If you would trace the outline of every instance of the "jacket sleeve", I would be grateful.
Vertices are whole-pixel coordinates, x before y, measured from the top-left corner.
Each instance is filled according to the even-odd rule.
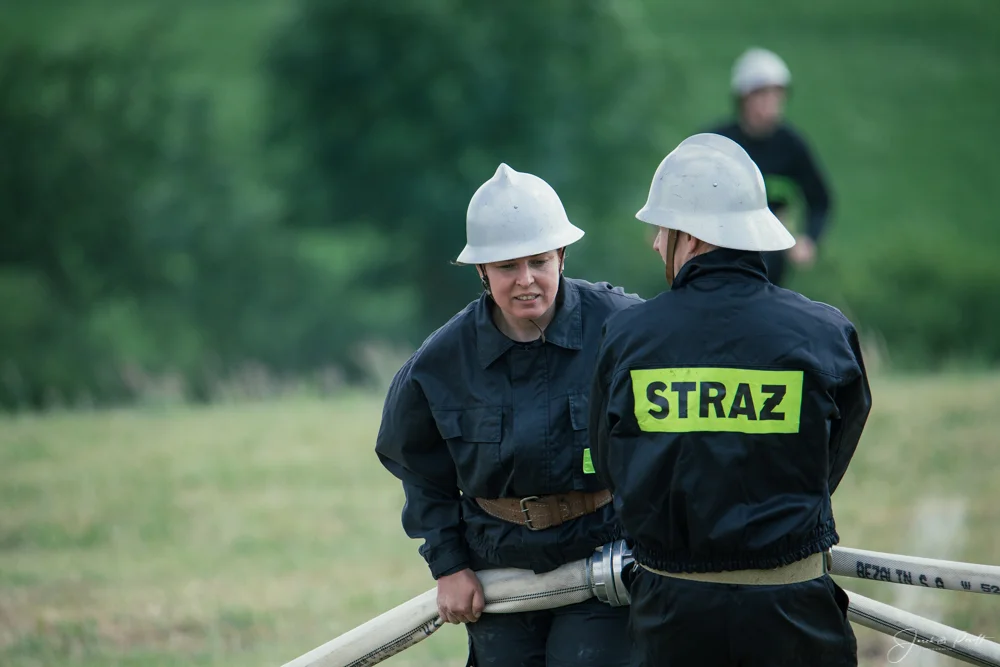
[[[609,471],[608,462],[610,427],[608,420],[608,413],[611,372],[614,366],[614,360],[607,347],[606,324],[602,333],[602,339],[592,383],[589,405],[589,422],[588,427],[592,457],[595,473],[603,485],[614,494],[615,490],[614,481]]]
[[[858,445],[872,405],[871,393],[857,333],[851,326],[847,336],[852,357],[850,365],[850,373],[844,375],[846,381],[838,390],[835,398],[839,413],[839,419],[835,420],[832,427],[829,450],[830,456],[830,471],[829,488],[832,495],[842,480]]]
[[[412,358],[396,375],[387,394],[376,445],[376,453],[383,466],[402,482],[405,498],[402,514],[402,525],[409,538],[425,540],[419,551],[427,562],[432,575],[436,579],[469,567],[468,551],[461,529],[460,497],[454,463],[434,421],[426,396],[411,374]]]
[[[616,359],[613,351],[609,349],[605,332],[599,353],[591,390],[590,402],[589,427],[590,444],[595,472],[602,485],[613,493],[613,503],[621,537],[630,546],[634,546],[634,542],[621,520],[621,498],[616,492],[616,486],[609,459],[613,445],[611,431],[617,421],[617,417],[611,414],[611,384],[616,366]]]
[[[793,141],[795,148],[795,154],[793,179],[798,183],[804,197],[806,208],[805,232],[814,242],[819,240],[825,231],[830,215],[832,207],[832,195],[828,184],[810,148],[801,137],[793,134]]]

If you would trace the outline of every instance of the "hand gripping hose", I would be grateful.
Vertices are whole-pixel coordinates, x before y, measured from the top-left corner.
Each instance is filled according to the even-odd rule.
[[[297,658],[282,667],[366,667],[379,663],[428,637],[443,624],[437,610],[435,587]],[[594,596],[589,566],[590,558],[566,564],[553,571],[539,575],[527,570],[509,568],[480,571],[477,575],[483,587],[486,602],[484,613],[510,613],[553,608],[582,602]]]
[[[589,558],[564,565],[556,570],[539,575],[527,570],[508,568],[477,572],[486,596],[485,613],[506,613],[553,608],[581,602],[594,596],[612,606],[628,605],[630,601],[624,580],[634,561],[624,542],[618,541],[604,546]],[[377,664],[428,637],[443,624],[438,614],[435,587],[297,658],[282,667],[366,667]],[[852,621],[894,637],[895,644],[888,659],[898,663],[914,645],[930,649],[967,663],[984,667],[1000,667],[1000,645],[985,637],[973,636],[959,630],[848,591],[850,602],[848,614]],[[936,560],[839,547],[832,549],[832,574],[952,590],[988,593],[999,582],[998,567]]]

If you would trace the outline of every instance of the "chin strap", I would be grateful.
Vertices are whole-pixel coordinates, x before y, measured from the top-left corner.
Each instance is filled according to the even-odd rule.
[[[675,229],[668,229],[665,268],[666,281],[671,287],[675,276],[674,268],[674,256],[679,232]]]
[[[486,266],[481,264],[476,266],[480,271],[480,277],[482,286],[486,293],[491,295],[491,292],[488,277],[486,273]]]

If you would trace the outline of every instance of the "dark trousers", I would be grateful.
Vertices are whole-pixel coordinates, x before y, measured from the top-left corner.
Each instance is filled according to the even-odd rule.
[[[466,624],[470,640],[470,657],[467,666],[482,667],[625,667],[629,666],[628,607],[612,607],[594,598],[583,602],[549,610],[506,614],[483,614],[476,623]]]
[[[633,642],[631,667],[857,667],[857,640],[847,616],[848,596],[828,575],[806,582],[777,586],[735,585],[698,582],[662,576],[639,569],[631,586],[630,633]]]
[[[761,253],[767,268],[768,278],[771,283],[778,286],[783,286],[783,282],[785,278],[787,264],[786,251],[770,251]]]

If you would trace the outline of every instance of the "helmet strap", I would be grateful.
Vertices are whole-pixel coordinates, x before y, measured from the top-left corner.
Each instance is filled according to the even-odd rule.
[[[679,231],[675,229],[669,229],[667,236],[667,244],[665,256],[666,260],[665,265],[665,270],[666,280],[669,286],[672,286],[674,278],[674,258]]]
[[[476,266],[480,269],[480,277],[482,286],[486,293],[492,296],[488,278],[485,265],[480,264]]]

